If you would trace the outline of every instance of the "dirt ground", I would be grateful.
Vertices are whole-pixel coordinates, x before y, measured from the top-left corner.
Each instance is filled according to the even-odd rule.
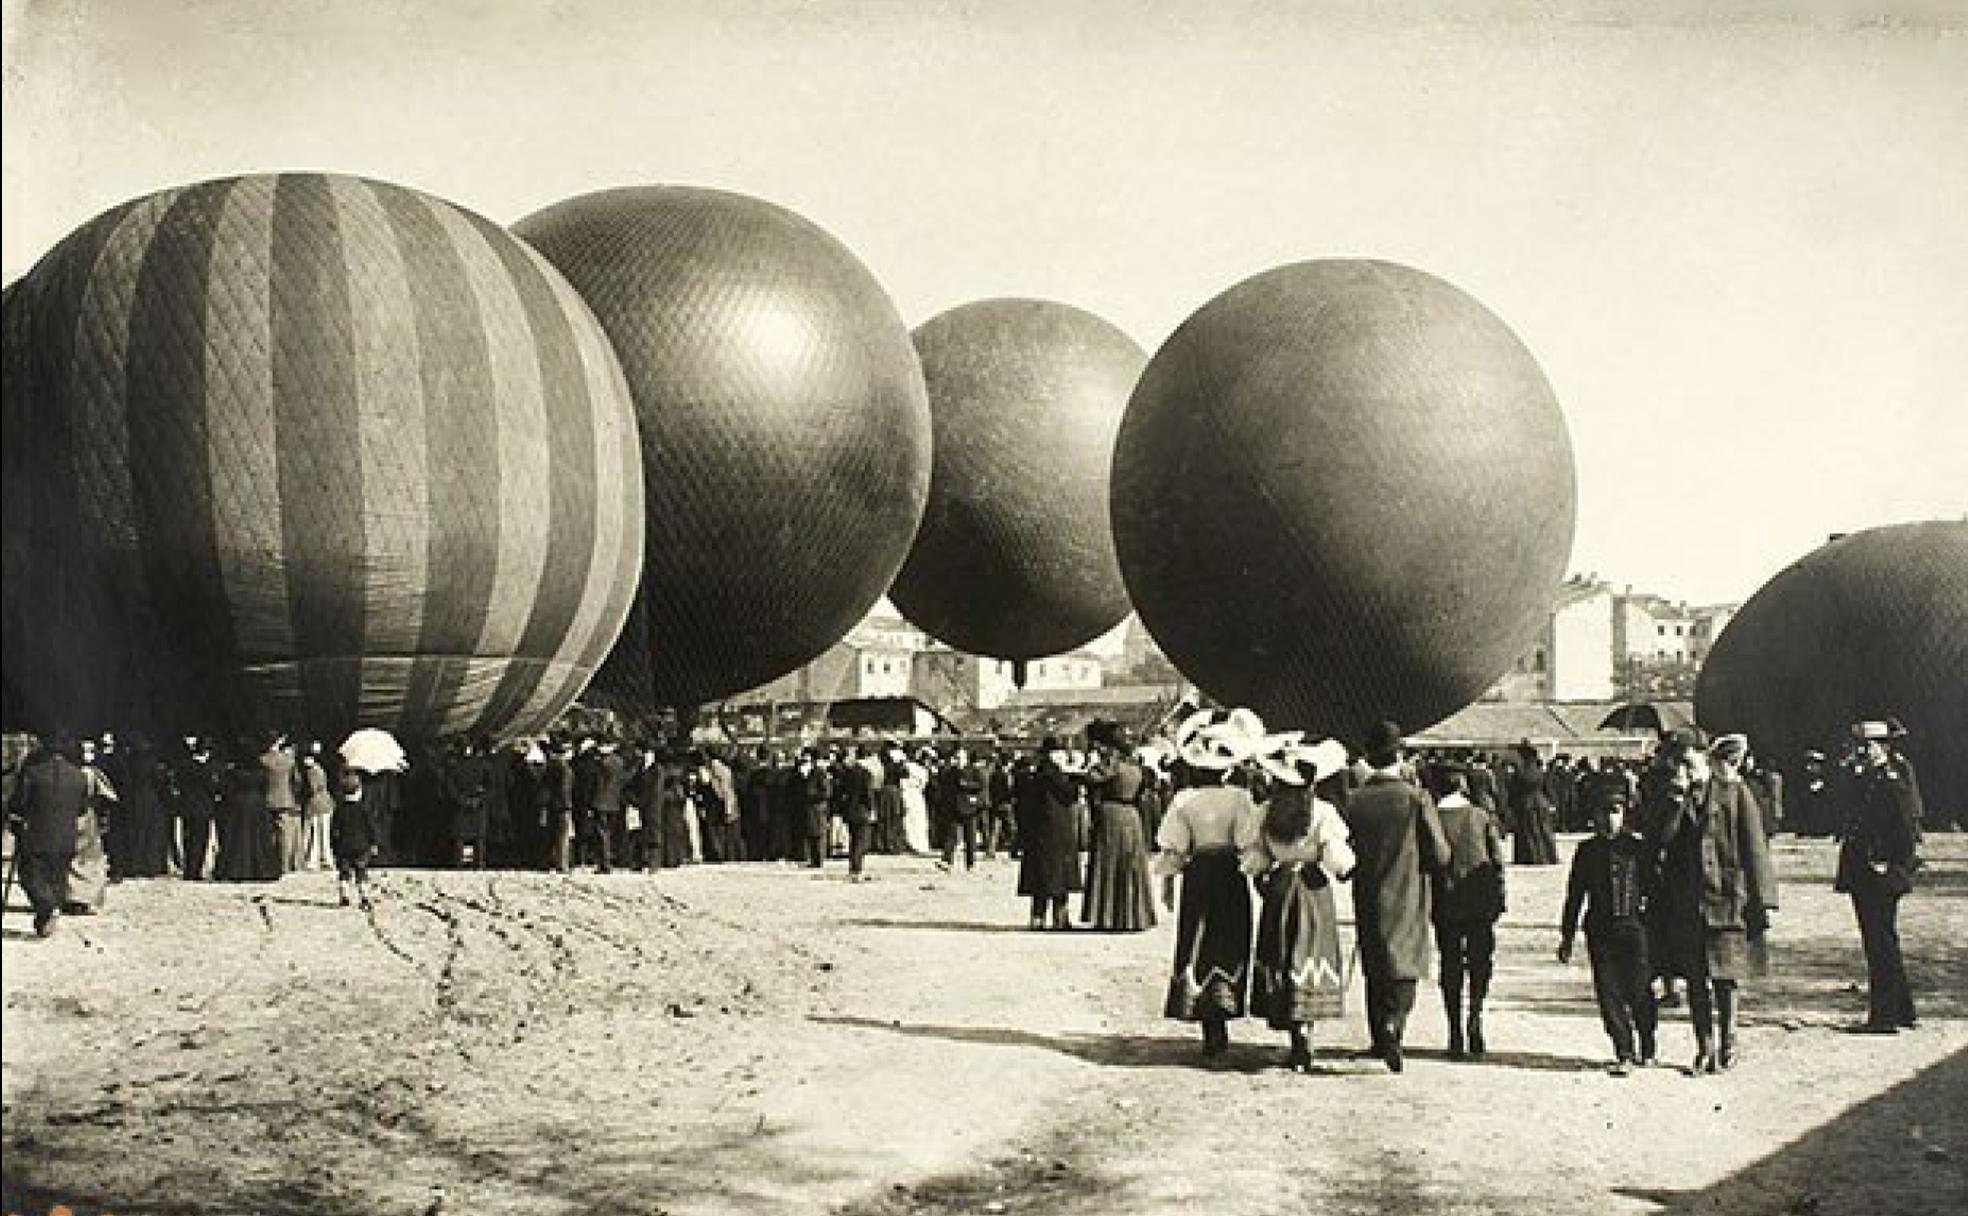
[[[1356,983],[1345,1022],[1317,1028],[1322,1062],[1311,1077],[1284,1072],[1280,1038],[1246,1021],[1226,1062],[1204,1067],[1190,1028],[1159,1018],[1173,924],[1126,936],[1026,932],[1010,861],[944,876],[923,859],[875,858],[873,884],[772,863],[614,876],[387,872],[372,916],[335,906],[332,877],[313,873],[253,887],[134,881],[114,887],[104,916],[69,920],[46,942],[11,913],[4,940],[4,1210],[136,1213],[855,1213],[1374,1212],[1952,1214],[1968,1210],[1968,837],[1938,835],[1902,923],[1923,1024],[1889,1039],[1841,1033],[1863,1010],[1863,966],[1849,905],[1829,891],[1830,845],[1782,840],[1784,896],[1775,931],[1776,974],[1748,989],[1744,1064],[1719,1078],[1685,1076],[1693,1038],[1679,1010],[1663,1029],[1664,1067],[1611,1079],[1584,966],[1553,960],[1563,870],[1513,870],[1485,1064],[1448,1062],[1437,990],[1424,983],[1404,1076],[1352,1055],[1365,1041]]]

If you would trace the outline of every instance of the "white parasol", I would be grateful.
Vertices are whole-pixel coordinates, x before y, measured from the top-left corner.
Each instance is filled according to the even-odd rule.
[[[349,768],[373,774],[406,770],[409,766],[408,758],[400,745],[389,732],[375,728],[363,728],[355,731],[340,745],[339,754]]]

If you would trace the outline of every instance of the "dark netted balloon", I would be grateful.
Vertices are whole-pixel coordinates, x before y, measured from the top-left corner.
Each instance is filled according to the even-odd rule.
[[[604,333],[570,286],[536,254],[489,221],[417,191],[350,177],[282,173],[219,180],[149,195],[97,217],[51,251],[7,300],[5,657],[11,707],[40,726],[138,725],[165,732],[282,728],[329,736],[366,724],[412,734],[528,731],[549,721],[583,688],[627,612],[641,553],[641,479],[627,390]]]
[[[1906,747],[1936,822],[1968,813],[1968,522],[1935,521],[1878,528],[1846,536],[1805,556],[1764,584],[1727,625],[1704,662],[1697,688],[1696,711],[1700,724],[1714,732],[1746,732],[1753,750],[1800,780],[1806,750],[1833,752],[1852,722],[1897,716],[1909,731]]]
[[[963,304],[924,323],[913,334],[926,382],[934,428],[934,468],[925,516],[889,598],[913,623],[960,650],[1009,659],[1026,659],[1064,652],[1093,640],[1123,620],[1129,608],[1109,524],[1108,495],[1114,436],[1146,356],[1130,338],[1104,320],[1076,308],[1043,300],[999,299]]]
[[[1215,298],[1188,319],[1152,358],[1131,401],[1116,444],[1112,506],[1116,543],[1131,599],[1151,633],[1180,670],[1214,698],[1255,708],[1268,724],[1359,740],[1378,719],[1420,730],[1468,704],[1535,638],[1563,574],[1572,536],[1576,495],[1571,450],[1562,414],[1534,358],[1500,320],[1460,289],[1419,271],[1385,262],[1337,260],[1293,264],[1255,276]]]
[[[648,498],[645,573],[629,622],[593,690],[631,710],[701,704],[766,682],[807,662],[843,637],[887,588],[906,555],[922,513],[930,470],[930,423],[921,374],[906,328],[886,292],[854,255],[817,226],[782,208],[746,196],[695,188],[648,187],[604,191],[551,206],[515,226],[581,291],[613,340],[634,396],[641,429]]]

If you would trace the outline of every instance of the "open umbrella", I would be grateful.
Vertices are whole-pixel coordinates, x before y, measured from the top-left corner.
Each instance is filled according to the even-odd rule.
[[[1600,724],[1600,729],[1623,730],[1648,730],[1662,735],[1694,725],[1692,714],[1686,704],[1671,702],[1630,702],[1617,707]]]
[[[339,753],[347,766],[360,772],[375,773],[402,771],[409,767],[407,756],[400,745],[389,732],[375,728],[363,728],[352,733],[340,746]]]

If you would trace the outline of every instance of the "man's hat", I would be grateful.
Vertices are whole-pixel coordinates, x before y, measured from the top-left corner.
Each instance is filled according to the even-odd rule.
[[[1867,720],[1852,724],[1851,732],[1855,737],[1864,740],[1895,740],[1905,738],[1908,732],[1899,719],[1891,717],[1879,720]]]
[[[1732,733],[1717,738],[1710,748],[1711,753],[1720,759],[1734,762],[1741,759],[1748,753],[1748,737],[1740,733]]]

